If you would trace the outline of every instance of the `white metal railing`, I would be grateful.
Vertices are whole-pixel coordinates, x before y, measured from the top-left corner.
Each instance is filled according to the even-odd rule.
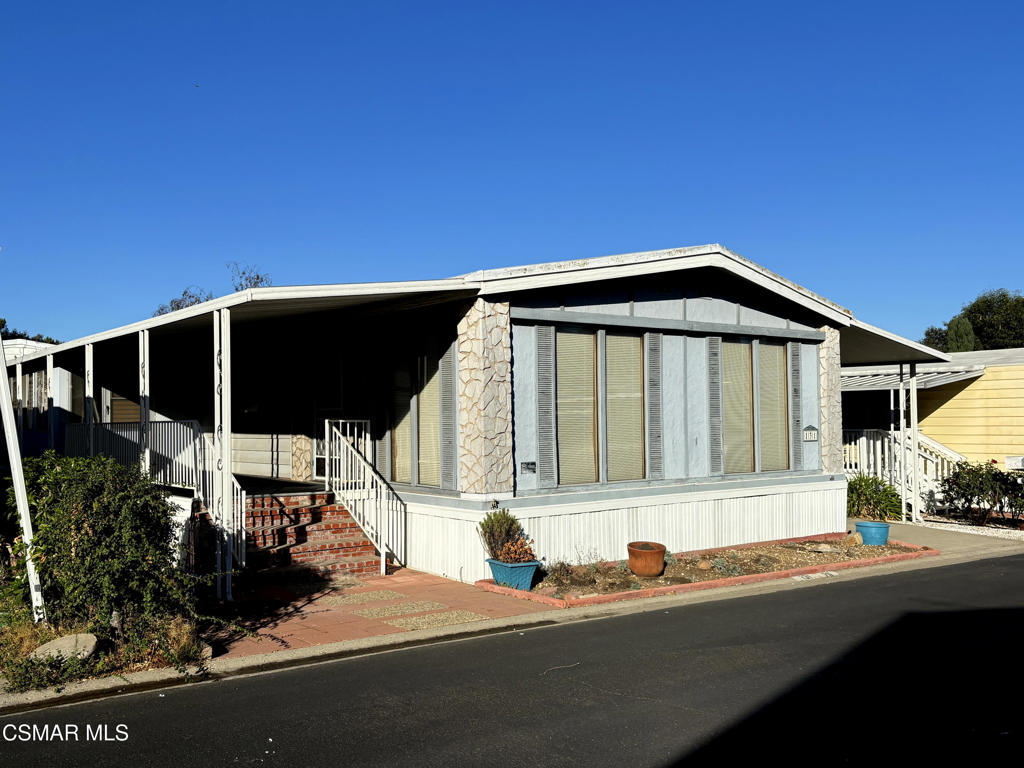
[[[245,516],[246,496],[237,479],[232,474],[231,509],[227,516],[215,509],[214,497],[215,449],[209,435],[205,434],[196,420],[149,421],[149,474],[154,481],[163,485],[192,489],[210,514],[218,530],[223,532],[231,543],[231,552],[241,567],[245,565],[246,545]],[[106,455],[124,466],[139,465],[143,451],[141,424],[137,422],[119,423],[67,424],[65,454],[71,456]]]
[[[912,440],[909,432],[904,433],[904,448],[900,450],[900,432],[877,430],[843,430],[843,448],[844,472],[849,477],[864,474],[880,478],[898,488],[904,487],[909,490],[912,486],[911,462]],[[916,462],[919,481],[919,493],[928,504],[941,497],[941,481],[950,475],[957,462],[967,460],[964,456],[919,432]]]
[[[406,505],[373,465],[373,443],[369,420],[327,420],[325,424],[326,488],[334,493],[338,502],[343,504],[380,553],[381,574],[386,575],[386,563],[389,552],[395,561],[400,563],[405,561],[405,546]]]

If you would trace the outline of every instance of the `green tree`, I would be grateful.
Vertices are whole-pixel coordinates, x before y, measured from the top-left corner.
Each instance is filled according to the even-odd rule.
[[[922,343],[932,348],[943,352],[947,352],[947,332],[945,328],[936,326],[930,326],[925,331]]]
[[[947,352],[962,352],[971,351],[975,350],[976,338],[971,324],[962,314],[950,319],[947,330]]]
[[[180,297],[173,298],[166,304],[160,305],[154,313],[154,317],[162,315],[211,300],[213,296],[212,292],[203,290],[196,286],[189,286],[182,293]]]
[[[960,351],[953,348],[952,332],[955,320],[961,319],[969,325],[974,337],[973,350],[985,350],[1024,347],[1024,297],[1019,290],[1001,288],[982,293],[971,302],[963,305],[962,311],[941,326],[931,326],[925,332],[922,342],[941,351]]]

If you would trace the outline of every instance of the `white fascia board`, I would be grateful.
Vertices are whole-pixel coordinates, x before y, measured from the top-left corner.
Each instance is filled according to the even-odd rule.
[[[718,245],[709,245],[690,248],[622,255],[496,270],[485,270],[463,276],[466,280],[477,280],[482,283],[481,296],[564,285],[709,267],[723,269],[817,313],[840,326],[849,326],[852,320],[851,312]]]
[[[474,290],[479,286],[459,278],[450,278],[440,280],[295,286],[252,288],[141,321],[63,343],[19,358],[19,362],[26,362],[78,348],[90,343],[95,343],[170,324],[186,319],[211,313],[216,310],[233,307],[255,301],[267,301],[310,298],[327,298],[355,296],[391,295],[403,293],[411,294],[434,291]]]
[[[459,278],[397,282],[288,286],[253,288],[247,292],[253,301],[291,300],[297,299],[358,297],[379,295],[412,294],[423,292],[468,290],[477,289],[478,285]]]
[[[248,300],[247,292],[243,291],[188,307],[162,315],[69,341],[21,358],[21,362],[44,358],[81,347],[91,343],[95,343],[170,324],[178,321],[211,313],[215,310],[244,303]]]

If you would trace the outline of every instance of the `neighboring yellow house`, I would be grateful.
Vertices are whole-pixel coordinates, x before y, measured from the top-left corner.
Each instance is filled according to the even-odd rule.
[[[1007,457],[1024,456],[1024,348],[951,354],[952,365],[984,365],[981,376],[919,391],[919,425],[923,433],[966,457],[970,461],[981,462],[996,459],[1001,467],[1005,469]]]
[[[1024,458],[1024,348],[950,353],[951,362],[918,366],[919,429],[922,434],[973,462],[996,460],[1001,468],[1006,468],[1007,457],[1015,469],[1023,465],[1012,460]],[[878,367],[849,367],[843,369],[843,423],[846,430],[888,430],[890,423],[898,423],[898,417],[890,417],[890,392],[899,380],[896,366]]]

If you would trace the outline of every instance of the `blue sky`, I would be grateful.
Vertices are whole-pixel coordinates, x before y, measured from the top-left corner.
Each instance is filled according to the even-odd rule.
[[[482,2],[262,3],[8,3],[0,27],[0,314],[16,327],[67,339],[143,318],[189,284],[229,293],[228,261],[257,264],[279,284],[433,278],[480,268],[718,242],[852,309],[862,319],[915,338],[986,288],[1022,288],[1024,141],[1024,3]]]

